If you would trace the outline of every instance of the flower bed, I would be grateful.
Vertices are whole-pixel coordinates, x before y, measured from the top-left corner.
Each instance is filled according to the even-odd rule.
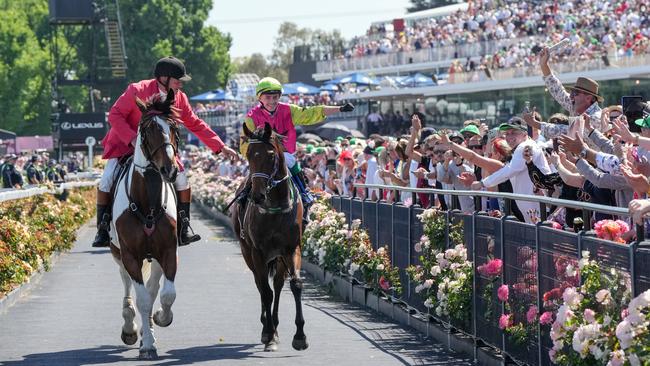
[[[224,177],[213,173],[205,172],[201,168],[197,168],[192,170],[188,177],[191,186],[193,190],[193,197],[204,205],[215,208],[221,211],[233,200],[237,189],[245,179],[244,177]]]
[[[348,229],[344,213],[338,213],[331,207],[326,198],[321,198],[311,207],[310,212],[311,221],[306,227],[303,237],[303,256],[313,263],[334,273],[343,273],[355,277],[358,273],[367,286],[371,287],[376,291],[393,291],[398,295],[402,290],[399,278],[399,269],[391,264],[387,247],[380,247],[374,250],[367,231],[360,228],[360,221],[356,219]]]
[[[95,214],[95,188],[85,188],[75,190],[69,194],[66,201],[60,201],[49,194],[45,194],[23,199],[8,201],[0,204],[0,258],[0,296],[3,296],[14,288],[27,281],[30,275],[42,265],[47,270],[49,266],[50,255],[54,252],[70,249],[76,238],[76,232],[79,227]]]

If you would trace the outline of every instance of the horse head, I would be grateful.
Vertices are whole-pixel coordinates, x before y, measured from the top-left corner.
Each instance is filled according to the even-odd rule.
[[[171,88],[167,94],[167,98],[163,100],[159,95],[155,95],[150,101],[146,103],[136,97],[136,103],[141,111],[142,115],[139,125],[138,132],[138,144],[140,151],[146,160],[145,167],[158,171],[164,180],[171,183],[175,181],[179,168],[176,160],[179,140],[179,127],[176,121],[178,111],[173,107],[174,99],[174,92]]]
[[[243,129],[244,131],[244,138],[249,144],[246,154],[247,159],[249,163],[249,169],[252,180],[252,184],[251,197],[255,203],[259,204],[268,198],[270,192],[286,175],[286,169],[284,161],[283,149],[280,136],[274,132],[269,124],[265,122],[265,126],[259,128],[251,132],[244,123]]]

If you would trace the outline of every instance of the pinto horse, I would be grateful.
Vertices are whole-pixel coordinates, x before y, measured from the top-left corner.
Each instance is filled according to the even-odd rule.
[[[178,173],[177,154],[178,128],[173,107],[174,93],[171,89],[164,101],[158,95],[147,104],[136,98],[136,103],[142,112],[133,159],[117,180],[112,209],[111,252],[118,265],[124,286],[122,340],[127,346],[137,342],[137,325],[134,319],[136,314],[131,295],[131,285],[135,288],[137,308],[142,318],[141,339],[139,359],[153,359],[157,358],[152,322],[162,327],[169,326],[173,319],[171,307],[176,297],[174,282],[177,268],[177,224],[176,220],[177,204],[173,183]],[[160,287],[160,279],[164,273],[164,281],[160,297],[161,308],[152,315],[152,308]]]
[[[302,213],[303,208],[299,193],[291,182],[288,170],[285,165],[282,145],[279,135],[275,134],[268,123],[251,133],[244,124],[245,139],[249,144],[246,155],[249,162],[250,176],[252,187],[248,201],[242,205],[234,205],[231,211],[235,233],[240,233],[239,239],[242,253],[247,265],[253,273],[256,285],[261,297],[261,316],[262,328],[261,341],[265,346],[265,351],[275,351],[279,342],[277,328],[279,323],[278,312],[280,294],[287,276],[290,277],[290,287],[294,297],[296,307],[295,322],[297,329],[293,338],[292,347],[297,350],[305,350],[308,346],[305,333],[301,299],[302,281],[299,275],[301,262]],[[269,284],[269,277],[273,277],[273,291]]]

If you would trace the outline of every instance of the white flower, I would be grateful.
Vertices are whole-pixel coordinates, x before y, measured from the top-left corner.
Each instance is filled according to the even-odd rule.
[[[576,276],[577,272],[576,268],[571,264],[568,264],[566,268],[566,276],[571,277],[572,277]]]
[[[610,355],[611,358],[607,364],[607,366],[623,366],[626,360],[624,351],[620,350],[616,350],[618,351],[611,352]]]
[[[618,324],[616,328],[616,335],[619,340],[620,345],[623,350],[627,349],[632,343],[634,336],[634,332],[629,322],[626,318]]]
[[[441,268],[438,266],[433,266],[430,271],[431,275],[435,277],[439,275],[441,272]]]
[[[429,298],[428,297],[426,301],[425,299],[424,306],[428,308],[432,308],[434,306],[431,299]]]
[[[641,366],[640,360],[639,359],[637,355],[633,353],[632,353],[628,355],[628,361],[629,361],[631,366]]]
[[[600,303],[604,305],[608,305],[611,301],[611,295],[610,291],[606,289],[602,289],[596,293],[596,300]]]
[[[422,246],[421,242],[419,242],[415,244],[414,248],[415,252],[419,253],[422,252]]]
[[[578,305],[583,299],[583,295],[576,291],[576,288],[572,287],[567,287],[569,288],[566,288],[563,294],[563,299],[565,304],[572,308]]]
[[[379,255],[383,255],[385,253],[385,249],[384,247],[380,247],[379,249],[378,247],[377,254]]]
[[[384,264],[378,264],[377,266],[377,270],[379,271],[383,271],[385,268]]]

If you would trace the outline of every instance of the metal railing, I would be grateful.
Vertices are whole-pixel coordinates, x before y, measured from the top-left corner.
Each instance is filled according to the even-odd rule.
[[[437,315],[423,305],[424,299],[415,289],[405,271],[408,266],[420,264],[415,247],[423,233],[422,222],[416,217],[425,210],[417,205],[406,206],[398,202],[394,203],[349,197],[334,196],[330,199],[335,210],[345,213],[349,223],[360,218],[362,227],[366,229],[375,248],[387,245],[393,265],[399,268],[404,291],[401,295],[393,294],[396,301],[402,301],[429,317],[473,338],[475,352],[486,345],[495,349],[508,359],[520,364],[539,365],[552,365],[547,351],[552,347],[548,326],[536,324],[536,331],[530,331],[527,345],[517,345],[498,325],[499,313],[504,311],[503,304],[497,299],[496,290],[500,285],[520,283],[524,277],[531,286],[524,291],[511,290],[511,295],[526,306],[536,306],[540,315],[545,309],[544,295],[562,287],[557,267],[558,261],[568,261],[576,268],[584,250],[604,269],[616,269],[629,279],[631,293],[635,296],[650,287],[650,268],[646,265],[650,259],[650,243],[644,241],[643,228],[637,225],[637,240],[629,244],[621,244],[596,238],[589,230],[590,226],[586,221],[583,230],[577,233],[553,229],[542,221],[534,225],[516,221],[512,216],[492,217],[480,211],[481,197],[532,201],[540,204],[540,212],[545,212],[546,205],[553,205],[581,209],[585,212],[599,212],[623,216],[630,215],[627,209],[538,196],[492,192],[425,189],[379,185],[354,184],[357,188],[412,192],[413,196],[418,193],[463,196],[473,196],[478,210],[464,213],[457,210],[444,211],[448,223],[463,223],[465,245],[473,267],[471,319],[460,323]],[[503,260],[503,270],[496,280],[482,275],[477,268],[495,258]],[[446,235],[444,247],[449,248],[456,244]],[[521,320],[527,314],[514,314]],[[448,224],[445,229],[447,235],[450,229]],[[522,252],[529,256],[522,259]]]
[[[64,190],[85,187],[90,187],[97,186],[99,182],[99,179],[91,181],[67,182],[56,185],[52,188],[45,186],[39,186],[23,189],[12,189],[0,191],[0,203],[13,200],[27,198],[48,193],[51,194],[61,194]]]
[[[546,39],[545,35],[535,37],[483,41],[447,46],[440,46],[407,52],[395,52],[338,59],[317,62],[316,69],[316,73],[329,73],[333,74],[345,72],[355,72],[353,71],[421,63],[430,63],[450,61],[457,59],[480,56],[495,53],[504,47],[509,47],[512,45],[524,42],[527,43],[533,43]]]

